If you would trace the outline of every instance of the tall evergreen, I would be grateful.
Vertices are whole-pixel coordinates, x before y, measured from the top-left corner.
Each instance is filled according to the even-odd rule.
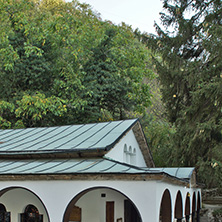
[[[92,120],[96,121],[104,115],[108,115],[109,112],[113,118],[119,119],[123,119],[124,111],[129,110],[130,103],[130,99],[127,95],[132,92],[132,88],[129,83],[127,83],[126,79],[122,78],[120,71],[117,66],[117,62],[115,61],[115,57],[112,52],[113,40],[117,34],[117,28],[111,28],[106,31],[104,38],[98,46],[93,49],[93,55],[92,57],[85,66],[85,77],[83,83],[87,88],[87,90],[91,92],[88,95],[88,105],[85,110],[88,118],[90,116]]]
[[[161,15],[162,27],[156,24],[157,36],[152,36],[147,39],[154,51],[162,55],[162,59],[154,59],[160,79],[162,87],[163,100],[166,106],[169,121],[175,124],[177,131],[172,139],[171,162],[176,165],[187,166],[192,166],[196,165],[202,182],[206,183],[209,186],[222,186],[222,100],[222,16],[222,2],[219,0],[164,0],[163,6],[165,11]]]

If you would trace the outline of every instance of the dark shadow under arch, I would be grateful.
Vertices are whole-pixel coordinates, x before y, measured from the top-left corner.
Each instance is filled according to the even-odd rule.
[[[26,191],[31,193],[39,200],[43,207],[46,213],[46,215],[48,219],[49,222],[50,222],[49,214],[45,205],[39,196],[35,193],[27,188],[18,186],[11,186],[13,187],[8,187],[1,190],[0,193],[0,199],[1,197],[1,196],[11,190],[17,189],[21,189],[26,190]]]
[[[201,198],[200,193],[198,190],[197,199],[197,205],[196,218],[196,222],[200,222],[200,216],[201,202]]]
[[[174,218],[178,221],[176,222],[181,222],[183,217],[183,206],[182,195],[180,191],[177,192],[177,193],[175,205]]]
[[[196,212],[196,194],[194,191],[192,199],[192,222],[195,222]]]
[[[172,220],[172,212],[171,197],[170,193],[168,189],[167,188],[164,192],[163,196],[162,197],[160,208],[159,221],[162,222],[171,222]]]
[[[28,205],[27,205],[24,211],[24,213],[21,213],[20,216],[21,222],[22,222],[31,221],[29,222],[34,221],[43,222],[43,215],[39,214],[39,211],[37,207],[31,204],[30,204]]]
[[[0,203],[0,221],[11,221],[11,216],[9,211],[8,213],[4,204]]]
[[[6,212],[6,207],[2,204],[0,202],[0,212]]]
[[[188,222],[190,218],[190,193],[188,192],[186,196],[185,207],[185,216],[186,222]]]
[[[201,209],[201,196],[199,191],[198,190],[197,199],[197,210],[200,209]]]
[[[110,187],[104,186],[95,187],[89,188],[87,189],[82,191],[73,198],[68,204],[63,217],[63,222],[68,222],[69,220],[70,214],[73,208],[79,199],[89,192],[95,190],[101,189],[105,189],[112,190],[120,194],[126,198],[130,203],[131,205],[137,213],[138,217],[138,219],[132,222],[142,222],[141,216],[138,209],[135,204],[134,204],[132,200],[131,200],[123,193],[118,190],[115,189]]]

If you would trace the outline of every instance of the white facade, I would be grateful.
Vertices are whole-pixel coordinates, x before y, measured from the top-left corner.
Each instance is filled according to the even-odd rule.
[[[89,190],[76,202],[76,206],[83,208],[82,217],[82,222],[104,222],[106,213],[105,208],[105,203],[108,201],[115,201],[115,222],[120,217],[124,222],[124,199],[130,199],[137,209],[143,222],[158,222],[160,213],[161,201],[163,194],[166,189],[170,191],[172,210],[172,222],[174,218],[174,204],[175,206],[177,192],[180,191],[182,195],[183,203],[183,216],[184,218],[185,204],[187,192],[191,195],[195,194],[197,200],[200,193],[200,189],[191,189],[159,181],[18,181],[0,182],[0,190],[9,189],[0,198],[0,203],[4,204],[7,210],[11,212],[11,220],[15,222],[19,221],[19,214],[22,213],[26,205],[33,204],[39,209],[40,214],[43,214],[44,222],[62,222],[68,205],[73,199],[83,192]],[[192,207],[192,198],[190,201],[190,207]],[[100,195],[105,193],[105,198]]]

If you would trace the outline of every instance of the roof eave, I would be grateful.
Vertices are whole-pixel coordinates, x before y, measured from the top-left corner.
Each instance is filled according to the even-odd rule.
[[[70,150],[66,150],[38,151],[33,151],[23,152],[25,151],[19,152],[8,152],[0,153],[0,159],[32,159],[36,158],[40,159],[51,158],[70,158],[89,157],[100,157],[104,156],[107,152],[102,148],[97,148],[93,149],[90,149],[86,150],[80,149]]]

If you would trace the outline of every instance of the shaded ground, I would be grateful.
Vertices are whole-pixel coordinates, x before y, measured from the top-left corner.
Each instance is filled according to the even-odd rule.
[[[214,222],[215,220],[212,214],[212,213],[214,210],[222,208],[222,205],[217,205],[207,204],[203,204],[203,207],[202,207],[200,215],[201,215],[200,218],[200,222]],[[221,217],[221,222],[222,222],[222,218]]]

